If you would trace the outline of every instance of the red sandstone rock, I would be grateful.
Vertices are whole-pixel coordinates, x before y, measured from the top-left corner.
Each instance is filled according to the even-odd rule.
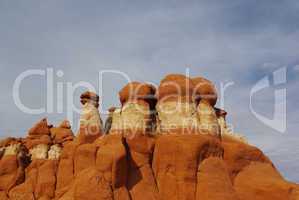
[[[183,135],[173,134],[171,135],[163,135],[158,137],[156,142],[154,156],[153,165],[156,181],[158,186],[159,194],[161,200],[173,199],[177,200],[188,199],[195,199],[196,195],[197,172],[199,163],[211,156],[223,156],[223,150],[219,141],[219,140],[211,136],[198,134],[196,135]]]
[[[28,131],[28,135],[50,135],[50,128],[47,122],[47,119],[45,118],[43,119],[37,123]]]
[[[96,155],[97,149],[96,145],[92,144],[83,144],[79,146],[76,149],[74,156],[74,171],[75,175],[85,169],[91,167],[95,167]]]
[[[89,200],[110,200],[119,199],[119,200],[123,199],[125,200],[127,198],[114,198],[113,194],[113,190],[111,186],[104,178],[103,174],[94,167],[92,167],[84,170],[79,173],[74,183],[74,195],[73,199],[76,200],[88,199]]]
[[[109,194],[109,196],[113,196],[113,199],[122,200],[130,199],[128,190],[126,186],[128,174],[127,156],[126,149],[124,145],[124,141],[121,135],[108,135],[98,139],[96,142],[99,147],[96,158],[96,169],[102,174],[100,179],[102,184],[106,185],[105,190],[107,193],[107,185],[109,185],[111,189],[112,194]]]
[[[15,143],[15,142],[20,140],[8,139],[10,140],[6,140],[5,145],[9,145],[4,147],[5,148],[2,157],[0,161],[0,192],[2,191],[3,192],[7,195],[10,190],[17,185],[20,184],[25,181],[25,168],[28,166],[29,162],[29,158],[27,155],[28,152],[24,145],[20,143]]]
[[[205,135],[181,135],[176,133],[171,135],[161,135],[156,138],[145,134],[141,134],[134,137],[125,138],[121,135],[108,135],[98,139],[92,144],[86,144],[80,145],[74,142],[65,145],[57,168],[58,161],[52,160],[34,160],[26,169],[26,180],[14,181],[20,164],[16,156],[4,156],[0,162],[0,200],[18,200],[53,199],[55,193],[55,199],[121,199],[160,199],[220,200],[224,199],[233,200],[273,200],[283,199],[298,200],[299,186],[285,181],[273,166],[269,159],[258,149],[240,141],[233,141],[224,139],[221,143],[216,137]]]
[[[83,105],[88,102],[92,103],[97,109],[99,105],[98,102],[99,104],[99,96],[93,92],[89,91],[84,92],[82,95],[81,93],[80,99],[81,97],[81,102]]]
[[[272,163],[271,162],[258,148],[249,145],[242,142],[233,141],[229,141],[223,140],[222,145],[224,149],[224,160],[228,169],[229,175],[233,181],[236,176],[236,175],[252,162]]]
[[[27,199],[31,200],[43,198],[51,199],[54,198],[55,191],[56,187],[55,188],[56,180],[56,175],[57,161],[49,160],[35,160],[26,168],[26,179],[24,183],[18,185],[11,190],[9,194],[10,199]]]
[[[101,136],[103,132],[102,129],[102,121],[99,114],[98,107],[98,96],[95,94],[90,92],[86,92],[81,95],[81,102],[83,106],[80,118],[80,127],[79,131],[77,135],[76,142],[80,144],[89,143],[90,143],[94,142],[97,138]]]
[[[78,144],[92,143],[98,138],[102,135],[102,133],[101,126],[96,125],[93,125],[89,126],[85,126],[80,128],[79,133],[76,139],[76,142],[80,143]]]
[[[126,142],[128,145],[130,154],[128,160],[129,165],[127,186],[129,190],[132,200],[144,199],[145,200],[153,200],[158,199],[158,190],[151,165],[152,156],[154,148],[154,138],[146,134],[139,134],[132,137],[127,137]]]
[[[50,136],[48,135],[35,136],[33,135],[34,136],[29,135],[26,139],[25,142],[25,146],[29,149],[31,149],[36,146],[40,144],[50,145],[52,142],[52,140]]]
[[[239,199],[234,189],[224,162],[221,158],[214,157],[210,157],[202,161],[199,166],[197,176],[197,182],[196,199],[199,200],[239,200]]]
[[[213,92],[213,85],[208,81],[203,78],[192,80],[182,75],[169,75],[163,79],[158,90],[159,101],[166,96],[172,95],[172,100],[162,106],[171,107],[173,102],[181,102],[180,106],[186,106],[186,110],[182,109],[171,115],[160,112],[156,113],[162,115],[162,121],[175,122],[172,129],[168,128],[157,134],[154,129],[148,129],[143,126],[145,121],[153,123],[154,119],[150,117],[148,111],[154,109],[147,97],[154,94],[154,88],[146,84],[133,82],[126,86],[120,93],[122,108],[111,110],[111,129],[110,134],[101,136],[101,130],[95,135],[89,135],[80,128],[79,134],[75,141],[69,122],[64,120],[58,127],[49,126],[46,119],[41,120],[28,132],[28,136],[24,139],[9,138],[0,142],[0,200],[116,200],[211,200],[299,200],[299,185],[284,180],[269,159],[259,149],[232,137],[222,137],[222,141],[214,134],[205,135],[200,131],[191,129],[187,126],[181,126],[180,122],[185,120],[194,119],[193,113],[198,114],[190,92],[194,92],[198,95],[207,94],[216,94],[216,98],[208,99],[204,96],[200,96],[201,103],[209,102],[208,110],[212,112],[214,118],[227,114],[212,106],[217,99],[217,94]],[[101,129],[102,124],[97,109],[99,98],[95,93],[87,92],[81,95],[81,101],[84,109],[91,109],[92,112],[83,113],[83,118],[87,123],[82,124]],[[198,82],[208,82],[209,86],[197,90],[196,86]],[[180,92],[168,86],[169,81],[179,85]],[[128,128],[127,124],[138,125],[137,131]],[[198,105],[197,109],[207,109]],[[133,86],[133,90],[128,90],[129,86]],[[202,122],[205,116],[201,115]],[[130,100],[138,98],[135,102]],[[32,154],[30,159],[27,154]],[[209,121],[208,116],[205,123]],[[127,123],[122,124],[122,120]]]
[[[4,191],[0,191],[0,199],[3,200],[9,200],[7,195]]]
[[[199,101],[199,100],[204,99],[210,102],[210,103],[213,107],[216,103],[217,101],[217,91],[213,83],[210,81],[202,77],[195,77],[197,78],[192,78],[192,81],[194,85],[194,88],[193,95],[195,95],[195,99]]]
[[[71,129],[71,126],[69,121],[67,120],[63,120],[59,125],[58,127],[60,128]]]
[[[149,103],[155,101],[155,97],[154,97],[156,90],[154,86],[149,84],[137,82],[131,82],[126,85],[120,90],[119,95],[120,101],[122,105],[129,101],[133,101],[144,100]]]
[[[30,150],[34,148],[39,145],[44,145],[48,146],[48,145],[52,144],[52,140],[50,134],[50,128],[53,126],[48,125],[47,119],[45,118],[44,118],[33,126],[28,132],[28,136],[26,137],[24,141],[26,148]]]
[[[69,142],[72,141],[73,141],[74,137],[73,133],[71,129],[70,123],[66,120],[64,120],[58,127],[54,127],[50,129],[51,136],[53,140],[53,143],[56,144],[64,145]]]
[[[16,177],[18,173],[18,169],[19,167],[17,157],[17,155],[7,155],[9,156],[4,156],[0,161],[0,191],[7,191],[12,187],[10,186],[15,185],[16,181]]]
[[[171,75],[167,75],[164,79],[162,79],[157,91],[157,96],[158,100],[168,101],[172,98],[176,98],[177,96],[182,97],[186,97],[182,99],[187,99],[192,96],[194,87],[194,85],[191,79],[183,75],[177,74],[169,74]]]
[[[132,200],[144,199],[147,200],[153,200],[158,198],[158,192],[151,166],[152,155],[154,146],[154,139],[148,134],[151,129],[152,119],[150,116],[150,110],[154,108],[155,103],[152,98],[154,94],[155,90],[152,86],[145,84],[134,82],[125,86],[120,92],[120,100],[123,105],[121,109],[121,114],[115,122],[115,115],[112,115],[112,133],[120,136],[123,134],[125,138],[124,142],[127,146],[126,164],[127,168],[126,186],[129,191]],[[117,123],[120,126],[116,126]]]
[[[55,160],[45,160],[38,168],[38,174],[36,186],[34,192],[37,199],[43,198],[50,199],[54,198],[55,194],[56,186],[56,182],[57,166],[58,162]]]
[[[298,187],[294,186],[283,179],[283,178],[272,165],[268,163],[253,162],[241,171],[237,176],[235,180],[235,189],[238,195],[241,200],[253,200],[251,199],[260,200],[272,200],[293,199],[298,199],[298,195],[296,198],[295,190],[298,190]]]
[[[58,166],[57,175],[56,192],[56,196],[60,197],[61,196],[67,192],[70,186],[74,179],[74,158],[77,146],[79,146],[74,142],[70,142],[64,146],[60,159],[59,165]]]
[[[18,185],[11,190],[10,189],[9,195],[9,199],[18,200],[18,199],[35,200],[34,195],[35,188],[37,183],[38,172],[38,168],[39,164],[40,161],[37,160],[33,162],[26,168],[26,178],[25,182],[19,185]]]

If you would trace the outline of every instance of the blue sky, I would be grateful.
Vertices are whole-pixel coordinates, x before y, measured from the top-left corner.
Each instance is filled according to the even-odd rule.
[[[0,0],[0,92],[0,136],[24,136],[29,127],[43,116],[47,116],[54,125],[66,117],[67,93],[61,100],[64,105],[63,113],[46,113],[39,115],[30,115],[22,112],[14,103],[12,93],[13,84],[17,76],[26,70],[53,68],[55,73],[61,69],[64,73],[63,77],[54,77],[54,84],[61,83],[65,89],[67,82],[76,83],[86,80],[97,87],[99,81],[98,72],[102,70],[116,70],[126,73],[132,80],[147,81],[157,84],[167,73],[185,73],[187,67],[192,76],[203,76],[213,81],[220,88],[221,83],[234,82],[226,91],[223,97],[225,101],[224,107],[228,112],[228,119],[235,131],[246,135],[250,143],[258,146],[269,156],[287,179],[299,182],[299,139],[298,135],[299,121],[298,117],[299,107],[299,53],[298,49],[299,33],[299,2],[295,0],[250,0],[194,1],[190,0],[136,1],[104,1],[96,0],[84,1],[50,0],[38,1],[30,0],[22,1]],[[253,99],[254,109],[259,113],[271,118],[274,106],[274,91],[282,88],[287,90],[287,128],[283,134],[266,125],[256,118],[249,108],[250,89],[265,76],[269,77],[271,86],[260,91]],[[37,108],[46,105],[46,85],[45,77],[37,76],[23,82],[21,88],[21,99],[28,107]],[[126,82],[123,77],[111,73],[104,76],[102,94],[103,108],[119,104],[117,93]],[[287,82],[279,86],[273,86],[273,72],[284,67],[287,69]],[[76,90],[73,99],[79,107],[79,95],[83,88]],[[74,130],[79,114],[75,114]],[[53,100],[58,100],[55,88]]]

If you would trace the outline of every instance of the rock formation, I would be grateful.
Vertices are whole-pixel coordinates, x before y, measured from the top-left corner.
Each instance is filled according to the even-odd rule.
[[[127,84],[120,90],[119,95],[121,107],[109,109],[109,116],[102,131],[102,122],[98,110],[99,98],[95,93],[86,92],[81,95],[82,110],[78,135],[74,136],[69,122],[65,120],[56,127],[48,124],[47,119],[42,119],[29,130],[25,138],[8,138],[0,141],[0,200],[138,200],[142,199],[149,200],[275,200],[287,199],[292,200],[299,200],[299,186],[284,179],[269,159],[257,148],[248,144],[244,138],[230,131],[226,121],[227,112],[215,107],[217,96],[216,89],[212,82],[201,77],[191,78],[177,74],[170,74],[163,79],[157,89],[146,83],[134,82]]]
[[[99,97],[95,93],[87,91],[81,95],[81,102],[83,106],[82,111],[80,118],[80,127],[77,139],[77,142],[81,144],[87,143],[91,143],[95,140],[102,135],[102,122],[98,111],[99,101]]]
[[[216,104],[217,98],[217,94],[215,86],[208,80],[204,78],[200,77],[197,77],[192,79],[192,81],[194,85],[193,96],[194,100],[198,105],[197,104],[197,109],[199,120],[199,124],[201,131],[210,134],[212,133],[219,136],[220,134],[220,126],[218,122],[214,106]]]
[[[127,151],[128,155],[128,167],[127,186],[132,200],[136,200],[140,199],[151,200],[157,199],[158,195],[158,192],[151,165],[152,156],[153,152],[154,140],[151,135],[153,120],[151,117],[153,111],[151,106],[156,102],[154,97],[155,93],[155,90],[152,85],[141,83],[127,84],[119,93],[121,99],[125,99],[122,103],[123,105],[121,111],[122,130],[124,135],[126,145],[128,149]],[[126,89],[130,87],[130,91]]]
[[[163,200],[170,199],[196,199],[196,194],[197,176],[198,166],[201,161],[207,157],[212,156],[223,156],[223,150],[218,137],[213,137],[219,132],[204,132],[200,124],[203,114],[199,114],[198,105],[193,96],[195,87],[193,80],[182,75],[173,74],[165,77],[161,82],[157,92],[158,103],[157,104],[157,110],[160,129],[160,133],[156,138],[155,151],[152,165],[154,170],[156,180],[159,192],[159,198]]]
[[[192,95],[194,86],[191,79],[182,75],[172,74],[165,77],[161,82],[159,86],[156,94],[158,101],[156,107],[157,111],[158,123],[158,131],[162,132],[169,131],[173,131],[184,132],[184,130],[197,129],[199,124],[199,121],[196,109],[196,105],[194,101]]]

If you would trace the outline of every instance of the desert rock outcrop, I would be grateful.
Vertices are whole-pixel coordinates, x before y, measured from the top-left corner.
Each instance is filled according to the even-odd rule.
[[[81,102],[83,106],[82,111],[80,118],[80,127],[79,132],[77,138],[77,142],[81,144],[94,142],[96,139],[102,135],[102,121],[100,117],[98,109],[99,103],[99,99],[98,95],[92,92],[87,91],[81,95]]]
[[[75,137],[68,121],[64,120],[57,126],[49,125],[47,119],[43,119],[35,124],[28,132],[26,138],[8,138],[0,141],[0,200],[141,200],[257,200],[299,200],[299,186],[284,179],[267,156],[259,149],[251,145],[242,137],[230,131],[226,121],[227,112],[215,107],[217,96],[216,89],[212,82],[201,77],[193,78],[178,74],[171,74],[163,78],[158,88],[146,83],[135,82],[129,83],[119,91],[120,108],[113,107],[109,111],[109,115],[104,130],[98,109],[99,103],[99,96],[92,92],[86,92],[81,95],[82,111],[80,118],[80,129]]]

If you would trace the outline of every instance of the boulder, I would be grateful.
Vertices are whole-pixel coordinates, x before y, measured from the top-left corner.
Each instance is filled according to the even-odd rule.
[[[47,119],[45,118],[44,118],[33,126],[28,132],[28,134],[24,141],[26,147],[31,155],[31,159],[47,159],[48,157],[48,153],[49,147],[52,143],[52,139],[50,135],[50,128],[53,126],[48,125]]]
[[[84,105],[86,103],[87,103],[94,105],[97,109],[99,105],[99,97],[96,93],[89,91],[85,91],[87,92],[82,93],[80,97],[81,100],[79,101]]]
[[[50,129],[51,137],[53,139],[53,143],[56,144],[58,144],[64,146],[65,144],[74,140],[74,136],[72,131],[71,128],[69,121],[65,120],[61,122],[61,123],[58,127],[54,127]]]
[[[150,104],[150,102],[155,102],[155,94],[156,90],[154,86],[146,83],[135,82],[131,82],[124,86],[119,92],[119,98],[122,105],[129,101],[134,101],[143,100]]]
[[[50,135],[50,127],[52,126],[49,126],[46,118],[44,118],[38,122],[28,131],[28,135]]]
[[[196,101],[205,100],[212,106],[213,106],[216,104],[217,100],[217,91],[213,83],[210,81],[202,77],[196,77],[191,79],[194,85],[193,95]]]
[[[71,129],[71,125],[69,121],[66,119],[62,121],[58,126],[59,128],[70,129]]]
[[[39,145],[41,145],[48,146],[52,144],[52,140],[50,136],[49,135],[33,136],[30,135],[26,137],[25,142],[24,142],[27,149],[32,149]]]
[[[170,101],[174,97],[176,98],[177,96],[182,97],[187,97],[183,99],[189,99],[189,97],[193,97],[192,96],[194,88],[194,84],[190,78],[180,74],[169,74],[161,80],[160,84],[157,90],[157,94],[156,94],[158,101]]]

